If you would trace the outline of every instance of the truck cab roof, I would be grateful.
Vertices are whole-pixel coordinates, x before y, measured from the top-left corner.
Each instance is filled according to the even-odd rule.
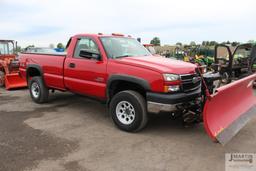
[[[95,37],[124,37],[131,38],[131,36],[129,35],[126,36],[126,35],[119,33],[105,34],[101,33],[95,34],[91,34],[85,33],[87,34],[77,34],[73,37],[88,37],[86,36]]]

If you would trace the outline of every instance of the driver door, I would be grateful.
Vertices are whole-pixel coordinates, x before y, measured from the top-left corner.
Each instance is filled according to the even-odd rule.
[[[106,81],[106,61],[104,61],[101,54],[97,44],[93,38],[87,37],[80,37],[77,41],[75,48],[74,53],[71,57],[66,58],[64,70],[64,76],[65,86],[71,91],[76,93],[95,97],[101,99],[105,99]],[[91,52],[95,54],[99,54],[101,57],[97,61],[95,58],[91,58],[85,57],[81,54],[81,50]]]

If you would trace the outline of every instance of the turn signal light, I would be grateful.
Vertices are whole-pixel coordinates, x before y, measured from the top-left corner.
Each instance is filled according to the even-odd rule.
[[[180,90],[180,86],[178,85],[172,85],[170,86],[164,86],[164,92],[167,93],[172,92],[176,92]]]

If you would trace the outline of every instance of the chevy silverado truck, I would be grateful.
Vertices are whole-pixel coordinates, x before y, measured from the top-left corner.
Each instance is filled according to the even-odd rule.
[[[47,102],[50,90],[68,91],[94,98],[106,103],[109,111],[116,126],[122,130],[130,132],[138,131],[144,128],[148,120],[148,113],[171,112],[173,115],[182,116],[185,122],[197,122],[203,120],[202,113],[204,109],[204,105],[210,95],[212,83],[217,76],[214,74],[207,74],[202,76],[196,65],[172,59],[160,57],[155,57],[135,39],[130,37],[119,34],[104,35],[105,34],[81,34],[71,37],[67,45],[67,53],[61,53],[46,54],[40,53],[25,53],[20,55],[20,74],[27,80],[31,97],[35,103],[43,103]],[[215,138],[212,132],[220,131],[218,127],[211,131],[207,121],[207,131],[213,139]],[[215,121],[210,121],[215,124]]]

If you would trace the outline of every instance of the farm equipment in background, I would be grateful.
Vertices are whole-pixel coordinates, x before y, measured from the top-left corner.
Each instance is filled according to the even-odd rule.
[[[222,83],[226,84],[231,82],[231,81],[243,78],[256,71],[256,45],[254,44],[248,43],[246,44],[242,44],[236,47],[234,51],[235,52],[232,52],[231,47],[223,44],[216,45],[215,50],[215,54],[214,61],[215,59],[215,64],[219,65],[219,71],[222,77]]]
[[[207,66],[209,70],[211,70],[211,66],[214,62],[214,49],[212,49],[209,47],[202,47],[200,45],[196,52],[196,59],[198,59],[198,63],[201,63],[203,66],[203,64]]]
[[[177,47],[173,50],[175,51],[171,54],[170,55],[169,57],[172,57],[178,60],[182,60],[185,61],[184,58],[185,60],[186,54],[186,53],[184,49],[180,47]]]
[[[192,63],[196,63],[195,57],[197,56],[197,52],[198,46],[193,46],[187,45],[189,46],[184,46],[184,53],[185,51],[184,61]]]
[[[19,74],[19,62],[17,58],[15,53],[16,47],[17,46],[15,41],[11,40],[0,40],[0,87],[5,87],[7,90],[12,89],[20,88],[28,86],[26,80],[22,79]]]
[[[214,50],[212,50],[208,47],[203,47],[199,45],[195,46],[193,46],[183,47],[185,48],[186,56],[184,57],[184,61],[192,63],[197,64],[200,66],[205,66],[208,72],[209,71],[213,71],[212,66],[212,65],[214,62]]]

